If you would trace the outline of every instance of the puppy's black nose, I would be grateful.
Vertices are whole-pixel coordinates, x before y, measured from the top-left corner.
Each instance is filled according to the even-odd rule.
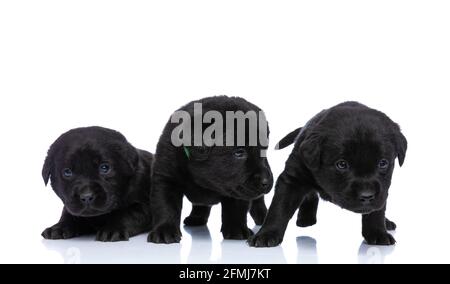
[[[94,193],[90,192],[85,192],[81,194],[80,195],[80,200],[83,204],[88,205],[92,203],[95,199],[95,197]]]
[[[261,181],[261,186],[265,189],[266,189],[271,186],[271,183],[269,178],[262,178]]]
[[[375,195],[376,195],[375,191],[371,190],[362,190],[359,194],[359,199],[362,203],[366,204],[370,203],[375,199]]]

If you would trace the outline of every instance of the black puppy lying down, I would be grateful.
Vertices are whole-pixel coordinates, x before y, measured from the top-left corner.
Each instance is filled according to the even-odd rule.
[[[59,222],[42,233],[43,237],[47,239],[66,239],[86,234],[96,234],[96,241],[124,241],[135,235],[150,230],[149,197],[151,166],[153,157],[151,153],[134,148],[122,134],[113,130],[97,127],[89,127],[71,130],[58,138],[50,148],[42,170],[42,175],[46,185],[50,179],[53,190],[64,203],[62,215]]]
[[[272,187],[273,181],[272,174],[266,157],[261,155],[261,151],[265,151],[268,147],[258,144],[254,146],[248,143],[249,128],[246,124],[245,145],[239,146],[231,146],[227,144],[211,146],[202,141],[196,146],[174,145],[172,135],[181,124],[169,121],[166,126],[157,146],[152,177],[151,205],[154,222],[148,238],[148,242],[161,243],[170,243],[179,242],[181,238],[180,223],[183,196],[187,197],[193,204],[192,212],[184,221],[185,225],[201,226],[206,224],[210,213],[211,206],[218,203],[222,204],[222,234],[225,239],[246,239],[253,234],[247,225],[247,214],[250,208],[250,213],[257,224],[262,224],[267,211],[264,203],[263,194],[268,193]],[[201,104],[202,112],[208,112],[213,111],[225,120],[227,111],[257,112],[261,111],[258,107],[240,98],[220,96],[207,98],[187,104],[172,116],[182,111],[192,118],[192,123],[187,124],[188,131],[194,134],[194,116],[203,120],[207,115],[200,115],[194,112],[194,104]],[[209,123],[200,121],[200,134],[204,134],[209,127],[214,124],[212,119]],[[222,128],[223,132],[215,133],[217,141],[226,138],[226,131]],[[229,130],[236,135],[235,121]],[[268,137],[268,129],[266,135]]]
[[[306,126],[293,132],[280,141],[278,148],[283,148],[295,141],[295,145],[282,173],[277,181],[275,195],[264,224],[259,232],[249,240],[250,246],[261,247],[277,246],[281,243],[288,223],[295,211],[299,207],[297,226],[304,227],[314,225],[316,221],[316,214],[318,203],[318,196],[343,208],[362,214],[362,233],[367,243],[374,245],[393,245],[396,240],[386,231],[395,229],[396,225],[385,217],[386,204],[395,160],[398,156],[399,164],[403,164],[407,148],[407,140],[402,134],[398,125],[391,120],[383,113],[369,108],[356,102],[346,102],[321,112],[309,121]]]

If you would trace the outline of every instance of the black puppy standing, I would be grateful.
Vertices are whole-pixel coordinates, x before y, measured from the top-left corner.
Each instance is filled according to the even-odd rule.
[[[62,215],[59,222],[42,233],[43,237],[47,239],[66,239],[87,234],[96,234],[96,241],[124,241],[135,235],[150,230],[149,196],[151,165],[153,158],[152,154],[135,148],[129,143],[123,135],[116,131],[99,127],[89,127],[74,129],[60,136],[50,148],[42,170],[42,175],[46,185],[50,179],[53,190],[64,203]]]
[[[195,146],[191,147],[175,146],[172,142],[171,137],[174,130],[179,124],[168,122],[157,146],[152,177],[151,205],[154,222],[148,238],[148,242],[161,243],[170,243],[179,242],[181,238],[180,223],[183,196],[187,197],[193,204],[192,213],[183,221],[187,225],[198,226],[206,224],[213,204],[222,203],[222,234],[225,239],[247,239],[254,233],[247,227],[247,213],[249,212],[257,224],[262,224],[267,211],[264,201],[263,194],[268,193],[273,185],[273,177],[266,157],[261,155],[261,151],[265,151],[268,146],[246,144],[242,147],[234,146]],[[207,98],[189,103],[179,110],[189,113],[190,117],[194,118],[194,104],[201,104],[204,112],[213,111],[218,113],[225,119],[227,111],[260,112],[259,108],[243,99],[234,97],[219,96]],[[201,126],[203,131],[212,124],[204,123]]]
[[[306,227],[315,224],[319,196],[343,208],[362,214],[362,234],[368,244],[375,245],[393,245],[396,240],[386,231],[395,229],[396,225],[385,217],[386,202],[393,172],[395,159],[398,158],[400,166],[403,164],[407,148],[407,140],[402,134],[398,125],[391,120],[383,113],[356,102],[346,102],[321,112],[308,122],[306,126],[291,133],[280,142],[278,148],[283,148],[295,142],[294,148],[286,163],[285,168],[277,181],[275,195],[264,224],[259,232],[249,240],[250,246],[261,247],[277,246],[281,243],[288,223],[295,211],[299,207],[297,226]]]

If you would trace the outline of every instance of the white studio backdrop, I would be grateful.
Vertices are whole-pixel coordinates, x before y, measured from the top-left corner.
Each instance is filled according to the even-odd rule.
[[[383,1],[216,1],[212,0],[196,1],[17,1],[0,1],[0,171],[2,179],[0,205],[0,263],[92,262],[197,263],[381,263],[450,263],[448,163],[450,71],[450,1]],[[395,170],[388,206],[388,216],[397,223],[397,246],[389,248],[365,246],[362,242],[360,216],[321,201],[317,226],[305,229],[297,228],[293,222],[289,227],[282,247],[271,249],[250,249],[243,242],[223,241],[220,232],[220,205],[214,208],[209,225],[209,235],[206,229],[184,231],[182,244],[169,246],[146,244],[146,234],[133,239],[129,243],[99,244],[88,238],[65,241],[43,241],[40,234],[43,229],[57,222],[62,205],[50,188],[45,188],[40,173],[47,149],[60,134],[74,127],[96,125],[118,129],[137,147],[154,152],[161,131],[172,112],[191,100],[221,94],[244,97],[265,110],[271,129],[271,150],[277,141],[321,110],[347,100],[356,100],[383,111],[400,124],[410,144],[405,164]],[[292,147],[281,151],[269,150],[269,158],[275,178],[281,171]],[[185,215],[191,206],[185,201]],[[269,204],[273,193],[265,198]]]

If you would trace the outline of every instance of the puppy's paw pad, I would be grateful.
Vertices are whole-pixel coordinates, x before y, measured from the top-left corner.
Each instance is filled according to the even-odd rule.
[[[77,236],[78,234],[76,229],[72,226],[60,224],[58,224],[44,230],[41,235],[46,239],[54,240],[63,239],[69,239]]]
[[[249,246],[254,247],[274,247],[280,245],[282,241],[282,235],[281,237],[278,233],[272,232],[266,232],[264,233],[259,233],[249,239],[248,242]]]
[[[187,226],[204,226],[206,225],[208,220],[202,217],[196,216],[188,216],[188,217],[184,219],[184,224]]]
[[[155,229],[149,233],[147,241],[152,243],[165,244],[179,243],[181,240],[181,232],[175,227],[161,227]]]
[[[386,229],[389,231],[395,231],[397,227],[395,223],[387,219],[386,220]]]
[[[308,217],[302,216],[298,218],[296,224],[299,227],[307,227],[315,225],[317,223],[317,219],[314,217]]]
[[[224,227],[226,228],[222,228],[222,234],[224,239],[229,240],[246,240],[253,235],[254,235],[253,231],[246,227],[241,228],[239,227],[229,227],[231,228]]]
[[[381,245],[385,246],[394,245],[396,242],[393,236],[390,234],[386,232],[372,232],[374,233],[370,233],[365,236],[365,240],[368,245]]]
[[[96,241],[103,242],[111,242],[128,241],[130,236],[128,232],[124,230],[110,229],[104,229],[99,231],[98,231],[96,235]]]

